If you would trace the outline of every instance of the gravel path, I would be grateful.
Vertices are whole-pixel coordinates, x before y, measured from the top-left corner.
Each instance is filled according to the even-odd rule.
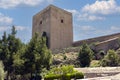
[[[85,79],[82,80],[120,80],[120,67],[97,67],[95,68],[75,68],[75,70],[82,72],[85,74]]]
[[[82,79],[85,80],[120,80],[120,74],[116,74],[118,75],[111,76],[101,77],[92,78]]]

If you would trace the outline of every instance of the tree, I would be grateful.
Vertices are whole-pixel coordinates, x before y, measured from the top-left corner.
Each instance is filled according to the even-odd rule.
[[[92,59],[93,53],[93,52],[90,48],[85,42],[80,48],[79,54],[78,58],[80,62],[80,66],[83,67],[88,67],[89,66]]]
[[[8,66],[6,66],[8,73],[9,76],[9,73],[15,73],[15,69],[13,65],[15,63],[13,62],[14,60],[13,56],[19,51],[20,48],[21,50],[22,45],[22,41],[21,43],[20,39],[16,38],[16,34],[17,30],[16,32],[15,27],[14,25],[12,28],[11,34],[8,35],[8,45],[9,55],[8,60],[6,65]],[[12,74],[11,76],[13,76]]]
[[[113,66],[111,67],[115,66],[118,66],[119,65],[119,61],[120,59],[117,53],[113,50],[109,50],[107,53],[107,55],[102,59],[100,64],[102,65],[100,66]]]
[[[9,59],[10,54],[9,56],[8,42],[8,37],[6,36],[6,32],[4,32],[4,36],[3,34],[1,41],[0,39],[0,60],[3,61],[4,67],[5,65],[5,70],[7,71],[9,67],[8,65]]]
[[[4,36],[3,34],[1,41],[0,39],[0,60],[4,61],[3,62],[3,63],[6,62],[7,58],[7,54],[9,53],[8,46],[8,42],[6,34],[6,32],[4,32]]]
[[[10,79],[14,80],[15,76],[18,75],[23,75],[29,73],[41,73],[42,68],[47,68],[48,70],[52,62],[52,55],[49,49],[47,48],[46,43],[46,38],[44,37],[39,37],[38,34],[35,34],[35,35],[28,44],[23,44],[20,39],[16,38],[16,34],[17,30],[16,32],[14,25],[12,28],[12,32],[9,34],[7,36],[5,31],[4,34],[0,40],[0,60],[3,61],[4,66],[4,70],[7,71],[7,80],[8,80],[8,77],[10,77]]]
[[[12,28],[12,31],[10,35],[9,33],[7,37],[6,32],[4,32],[4,34],[1,40],[0,41],[0,60],[2,60],[5,67],[5,69],[7,72],[7,79],[9,77],[12,72],[14,72],[14,67],[13,66],[14,62],[13,64],[14,58],[13,60],[13,55],[15,55],[22,46],[22,45],[21,41],[17,38],[16,38],[15,34],[16,36],[16,31],[14,25]]]
[[[0,80],[4,80],[5,74],[4,67],[2,61],[0,61]]]
[[[13,55],[13,65],[15,72],[16,75],[24,75],[25,73],[24,74],[25,70],[24,72],[25,68],[24,64],[25,60],[23,56],[25,54],[26,46],[24,43],[21,48],[17,51],[17,53]]]
[[[32,73],[41,73],[42,68],[46,67],[47,68],[50,66],[52,57],[51,53],[48,49],[46,45],[46,41],[44,37],[39,37],[37,33],[35,35],[30,41],[27,46],[27,48],[25,54],[24,53],[25,63],[24,62],[26,73],[31,73],[32,76]]]

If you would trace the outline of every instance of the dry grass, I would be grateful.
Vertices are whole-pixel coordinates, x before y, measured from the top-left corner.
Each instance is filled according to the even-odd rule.
[[[54,54],[53,57],[56,61],[58,59],[61,60],[76,60],[78,55],[78,53],[76,52],[70,52],[68,53],[62,53]],[[66,59],[63,58],[66,56]]]

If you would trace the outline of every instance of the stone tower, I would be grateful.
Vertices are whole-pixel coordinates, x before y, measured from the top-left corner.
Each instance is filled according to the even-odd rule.
[[[72,17],[72,13],[66,11],[55,6],[51,5],[49,5],[49,6],[35,15],[33,17],[32,36],[34,36],[35,32],[39,33],[42,36],[44,34],[49,38],[47,38],[48,40],[48,46],[51,50],[64,48],[72,46],[73,40],[73,32]]]

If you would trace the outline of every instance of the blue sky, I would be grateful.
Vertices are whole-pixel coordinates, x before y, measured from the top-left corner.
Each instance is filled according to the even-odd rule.
[[[27,41],[28,43],[31,38],[32,30],[32,17],[38,12],[42,10],[49,5],[52,4],[56,6],[66,10],[72,13],[73,13],[73,27],[74,41],[86,39],[101,36],[116,33],[120,32],[120,0],[0,0],[0,37],[2,36],[4,31],[5,31],[8,33],[10,33],[11,27],[13,25],[15,25],[17,30],[17,37],[19,37],[22,41],[26,43]]]

